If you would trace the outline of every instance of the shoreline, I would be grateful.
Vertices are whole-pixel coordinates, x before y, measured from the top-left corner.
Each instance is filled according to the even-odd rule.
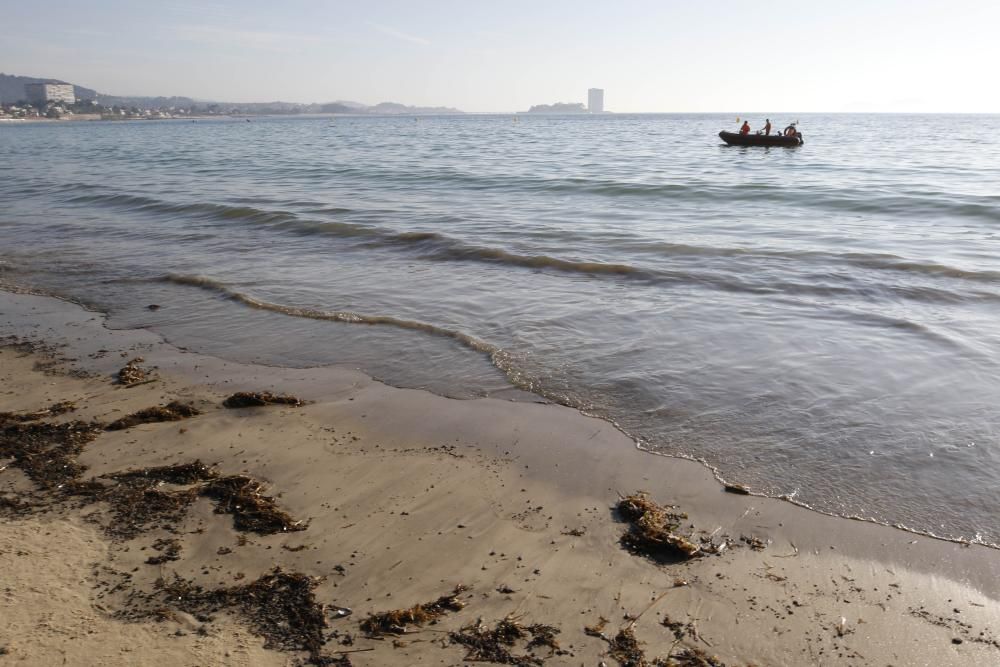
[[[641,439],[634,436],[610,417],[592,413],[585,409],[535,390],[524,388],[513,381],[501,367],[491,364],[505,376],[509,386],[477,398],[495,398],[512,401],[549,404],[576,412],[585,417],[605,422],[618,432],[636,449],[646,455],[697,464],[706,471],[719,487],[738,489],[737,493],[742,493],[770,501],[781,501],[816,514],[835,519],[865,523],[901,531],[926,538],[967,546],[976,546],[1000,551],[1000,546],[985,541],[939,535],[929,530],[918,529],[899,523],[889,523],[865,516],[841,514],[816,508],[795,498],[795,494],[769,495],[747,486],[727,480],[719,468],[707,460],[693,456],[660,452],[648,447]],[[7,293],[32,296],[56,300],[96,315],[106,321],[107,317],[99,308],[72,298],[37,290],[0,280],[0,294]],[[188,352],[186,348],[166,339],[161,333],[146,329],[140,329],[156,338],[161,344]],[[354,371],[361,373],[367,379],[397,389],[407,389],[373,377],[362,368],[352,367]],[[437,397],[462,401],[478,399],[457,398],[425,389],[413,389],[417,391],[426,391]],[[489,355],[479,347],[489,345],[479,340],[473,340],[473,344],[459,343]],[[292,367],[267,364],[256,360],[253,365],[287,370]],[[227,289],[209,283],[209,289],[218,291],[226,296],[233,296]],[[252,304],[251,307],[270,311],[271,304]],[[345,368],[344,364],[334,363],[320,368],[340,369]],[[211,353],[202,353],[211,358]]]
[[[611,424],[563,406],[495,399],[452,400],[419,390],[394,388],[344,368],[287,369],[239,364],[179,350],[147,330],[111,331],[101,316],[56,298],[0,292],[0,332],[60,345],[91,378],[26,373],[35,360],[0,351],[0,373],[25,390],[6,395],[1,410],[31,410],[75,396],[97,395],[79,409],[105,421],[113,412],[162,403],[177,395],[206,406],[204,414],[181,424],[152,424],[100,437],[80,458],[95,476],[122,468],[165,464],[198,457],[228,470],[262,478],[291,515],[310,518],[307,531],[258,539],[225,557],[258,574],[276,562],[327,579],[316,595],[354,610],[353,616],[332,622],[332,628],[353,627],[368,613],[435,598],[460,583],[472,586],[467,608],[440,621],[449,631],[482,616],[487,624],[515,612],[561,628],[560,643],[574,655],[550,657],[544,664],[596,664],[608,647],[581,630],[603,616],[616,626],[624,613],[638,614],[660,594],[663,598],[634,625],[650,657],[669,650],[674,637],[657,623],[662,614],[696,620],[698,630],[686,640],[732,664],[886,664],[982,664],[998,658],[996,645],[973,639],[1000,629],[1000,560],[993,549],[950,542],[872,523],[829,516],[778,499],[725,493],[709,468],[696,461],[649,454]],[[733,540],[725,553],[670,565],[659,565],[624,551],[617,542],[622,529],[610,509],[620,496],[642,490],[661,503],[678,505],[698,528]],[[357,645],[376,650],[350,655],[357,665],[462,662],[462,647],[439,648],[429,640],[396,647],[355,634]],[[206,533],[182,536],[184,558],[173,565],[192,579],[221,567],[216,551],[232,530],[205,508],[195,507]],[[303,408],[268,407],[243,415],[213,407],[234,390],[287,392],[311,402]],[[130,356],[142,356],[161,379],[132,389],[114,388],[107,380]],[[127,564],[136,558],[112,542],[112,556]],[[744,535],[767,546],[760,552],[739,544]],[[336,563],[347,567],[346,577],[330,569]],[[310,546],[302,556],[286,547]],[[689,585],[671,589],[679,577]],[[514,593],[496,594],[505,585]]]

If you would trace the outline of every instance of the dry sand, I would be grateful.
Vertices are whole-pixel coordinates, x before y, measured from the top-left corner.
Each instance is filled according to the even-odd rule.
[[[231,515],[215,513],[209,499],[199,499],[172,531],[156,529],[127,540],[106,535],[110,515],[104,504],[64,504],[46,512],[0,520],[0,570],[5,574],[0,605],[0,664],[295,664],[308,654],[272,651],[239,613],[215,613],[211,622],[181,611],[157,620],[123,621],[129,591],[152,591],[157,578],[178,575],[207,587],[235,586],[257,579],[275,567],[323,578],[314,592],[319,603],[353,610],[346,618],[330,612],[326,653],[362,665],[464,665],[465,648],[450,641],[448,633],[481,619],[488,626],[508,616],[558,627],[561,655],[535,649],[546,665],[615,665],[606,642],[583,631],[604,617],[608,636],[631,623],[650,661],[686,646],[699,648],[728,665],[1000,665],[1000,608],[996,550],[944,542],[881,526],[820,515],[783,501],[725,493],[703,465],[646,454],[609,424],[559,406],[492,399],[461,401],[385,386],[349,368],[283,369],[236,364],[179,350],[146,331],[108,331],[100,316],[55,299],[1,292],[0,334],[55,345],[47,354],[9,346],[0,349],[0,412],[39,410],[58,401],[74,400],[78,410],[48,420],[93,419],[106,423],[137,410],[178,400],[197,406],[203,414],[183,421],[142,425],[100,434],[80,455],[88,479],[127,469],[203,460],[225,474],[246,474],[263,481],[282,509],[308,523],[306,530],[264,536],[236,531]],[[618,540],[625,529],[612,510],[620,494],[639,490],[689,513],[692,526],[730,544],[722,553],[670,565],[624,551]],[[398,637],[368,639],[358,626],[369,613],[413,606],[449,593],[462,583],[464,608]],[[310,401],[304,407],[222,408],[222,399],[240,390],[286,392]],[[135,355],[156,371],[154,381],[128,388],[112,383],[113,374]],[[33,486],[10,460],[0,460],[0,489],[9,499]],[[178,539],[179,560],[145,564],[157,538]],[[680,644],[662,621],[667,617],[686,626]],[[749,548],[743,536],[767,545],[762,551]]]

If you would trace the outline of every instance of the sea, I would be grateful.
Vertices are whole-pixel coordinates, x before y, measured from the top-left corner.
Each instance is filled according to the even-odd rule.
[[[0,127],[0,282],[72,299],[108,314],[112,328],[146,328],[185,348],[233,360],[293,367],[357,367],[381,381],[461,399],[528,393],[611,421],[649,452],[703,460],[721,479],[835,515],[870,520],[954,540],[1000,545],[1000,115],[838,115],[771,113],[775,128],[797,120],[805,144],[797,148],[745,148],[724,146],[717,132],[739,128],[736,114],[498,115],[282,118],[9,124]],[[758,128],[766,114],[748,118]]]

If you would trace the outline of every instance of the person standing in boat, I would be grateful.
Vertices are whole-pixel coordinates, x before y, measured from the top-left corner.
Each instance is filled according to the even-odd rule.
[[[772,128],[771,121],[768,119],[766,119],[766,123],[764,127],[764,134],[768,136],[769,136]]]
[[[745,120],[740,130],[740,134],[746,136],[744,135],[749,135],[751,129],[749,125],[748,121]]]

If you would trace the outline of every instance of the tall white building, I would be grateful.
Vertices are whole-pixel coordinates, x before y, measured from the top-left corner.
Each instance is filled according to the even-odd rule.
[[[39,83],[30,83],[25,85],[26,96],[29,102],[37,104],[43,104],[50,101],[63,103],[71,105],[76,101],[73,84]]]
[[[591,113],[604,113],[604,90],[602,89],[592,88],[588,90],[588,111]]]

